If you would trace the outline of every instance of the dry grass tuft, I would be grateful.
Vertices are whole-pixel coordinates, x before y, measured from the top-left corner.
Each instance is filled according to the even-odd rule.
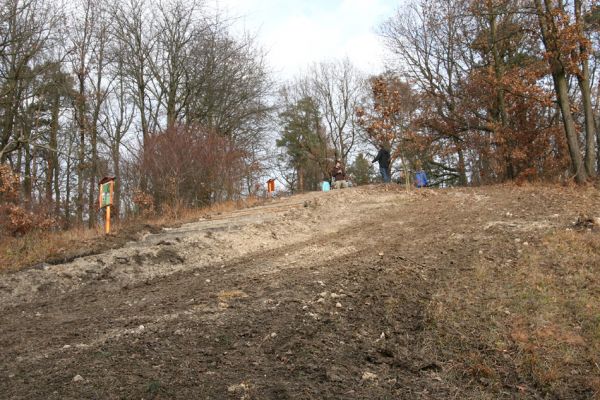
[[[248,296],[246,293],[240,290],[227,290],[219,292],[218,296],[218,300],[221,302],[226,302],[234,299],[247,298]]]
[[[89,243],[101,236],[101,231],[94,229],[81,229],[79,228],[61,232],[35,231],[29,232],[20,237],[2,237],[0,243],[0,272],[7,272],[14,271],[43,262],[50,257],[69,252],[77,248],[85,247],[89,246]]]

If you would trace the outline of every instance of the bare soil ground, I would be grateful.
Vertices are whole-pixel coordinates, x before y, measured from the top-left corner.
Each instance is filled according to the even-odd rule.
[[[0,275],[0,398],[5,399],[492,399],[585,399],[600,395],[600,233],[593,217],[600,217],[600,192],[593,188],[522,187],[405,191],[394,184],[307,194],[272,201],[264,206],[221,214],[158,232],[149,232],[119,248],[54,265],[41,264],[35,268]]]

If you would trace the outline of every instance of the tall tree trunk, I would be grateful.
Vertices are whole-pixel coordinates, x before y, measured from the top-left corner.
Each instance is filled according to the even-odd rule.
[[[32,198],[32,179],[31,166],[32,160],[31,149],[28,136],[26,142],[21,145],[24,147],[25,159],[25,166],[23,183],[24,199],[25,204],[28,208],[31,206]]]
[[[596,169],[600,174],[600,130],[597,130],[596,133]],[[598,126],[598,122],[596,125]]]
[[[84,200],[84,174],[85,164],[85,134],[82,129],[80,132],[80,140],[78,154],[77,179],[77,195],[76,216],[77,220],[76,221],[79,225],[83,224]]]
[[[488,1],[488,10],[489,14],[488,21],[490,28],[489,44],[492,52],[496,91],[496,118],[499,122],[501,135],[505,135],[508,124],[508,118],[506,108],[505,91],[501,82],[503,75],[503,66],[497,44],[497,17],[496,12],[492,3]],[[515,167],[512,160],[511,154],[514,143],[510,139],[506,142],[508,146],[506,150],[505,164],[506,177],[510,180],[516,179],[516,174]]]
[[[58,141],[59,116],[60,110],[60,97],[56,96],[52,105],[49,143],[51,150],[49,157],[52,165],[48,172],[53,178],[54,185],[55,205],[55,214],[59,216],[60,204],[60,196],[59,173]],[[51,194],[49,199],[51,202]]]
[[[47,150],[45,159],[46,163],[45,180],[44,185],[44,189],[45,201],[48,206],[50,206],[52,202],[53,190],[52,181],[54,176],[53,171],[54,170],[53,165],[52,152],[49,150]]]
[[[72,172],[71,159],[70,155],[71,153],[69,150],[69,157],[67,157],[66,166],[66,172],[65,170],[66,175],[65,196],[64,206],[65,224],[67,228],[71,226],[71,174]]]
[[[119,142],[117,142],[112,151],[114,167],[113,171],[116,178],[114,184],[114,202],[114,215],[115,221],[119,219],[121,199],[121,192],[120,185],[121,187],[120,178],[120,157]]]
[[[591,178],[596,176],[595,166],[596,162],[596,127],[591,96],[590,80],[589,59],[589,52],[587,46],[583,43],[584,35],[584,22],[581,9],[582,7],[581,0],[575,0],[574,5],[577,27],[580,38],[579,56],[581,59],[581,73],[577,77],[581,93],[582,99],[585,122],[586,145],[585,158],[585,164],[586,172]]]
[[[53,181],[55,177],[55,171],[58,167],[57,142],[58,120],[59,108],[59,98],[58,96],[52,101],[51,110],[51,117],[49,135],[49,148],[46,153],[47,168],[46,172],[45,191],[46,201],[49,206],[52,202],[53,192],[54,192]]]
[[[547,52],[549,53],[549,60],[557,99],[563,118],[563,123],[564,127],[575,179],[578,184],[586,183],[587,177],[579,145],[577,132],[571,109],[570,100],[568,94],[568,85],[566,72],[559,58],[560,54],[559,47],[557,42],[558,38],[557,29],[553,20],[554,10],[551,0],[544,0],[545,10],[542,6],[541,0],[535,0],[537,15],[542,35],[542,39]]]
[[[97,136],[97,130],[94,126],[90,130],[91,161],[90,174],[89,180],[88,195],[88,208],[89,212],[88,227],[91,228],[95,227],[97,222],[96,203],[97,199],[96,194],[96,179],[98,171]]]
[[[462,186],[466,186],[468,182],[466,171],[466,164],[464,155],[464,151],[460,142],[460,138],[456,136],[452,136],[452,140],[453,140],[455,144],[458,157],[458,163],[459,185]]]
[[[575,175],[575,179],[578,184],[582,184],[586,182],[587,176],[582,158],[578,141],[578,136],[575,123],[571,111],[570,101],[568,95],[568,86],[567,79],[564,73],[553,73],[553,78],[559,104],[563,118],[563,122],[570,156],[572,163],[573,171]]]
[[[78,171],[77,194],[77,224],[82,225],[85,204],[84,187],[84,181],[86,169],[85,156],[85,142],[87,134],[87,113],[86,104],[85,81],[86,77],[85,72],[85,67],[83,63],[83,54],[81,57],[82,63],[77,74],[78,78],[78,92],[76,96],[76,104],[75,109],[76,117],[79,133],[78,164],[77,173]]]

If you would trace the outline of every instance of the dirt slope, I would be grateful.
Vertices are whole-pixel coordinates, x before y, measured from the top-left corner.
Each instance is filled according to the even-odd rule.
[[[570,229],[579,212],[600,213],[600,195],[592,188],[583,194],[563,189],[502,187],[478,189],[404,191],[392,185],[302,195],[274,201],[265,206],[224,214],[147,236],[120,249],[62,264],[0,276],[0,399],[120,399],[125,398],[284,399],[591,398],[596,394],[594,363],[600,363],[593,356],[576,364],[578,374],[546,383],[520,363],[526,347],[510,334],[517,321],[503,303],[518,289],[493,285],[515,273],[508,269],[542,246],[548,233]],[[582,332],[583,349],[597,349]],[[593,228],[581,235],[597,235]],[[495,331],[500,339],[488,340]]]

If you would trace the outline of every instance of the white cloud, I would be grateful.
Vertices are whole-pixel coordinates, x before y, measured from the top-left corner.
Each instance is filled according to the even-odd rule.
[[[228,10],[228,15],[241,16],[241,21],[247,30],[258,31],[261,43],[268,52],[271,65],[283,78],[290,78],[310,65],[318,62],[347,57],[359,68],[369,73],[379,72],[383,67],[383,59],[384,49],[381,41],[374,31],[381,22],[393,14],[399,2],[390,0],[306,0],[302,1],[264,0],[216,0],[220,8]]]

